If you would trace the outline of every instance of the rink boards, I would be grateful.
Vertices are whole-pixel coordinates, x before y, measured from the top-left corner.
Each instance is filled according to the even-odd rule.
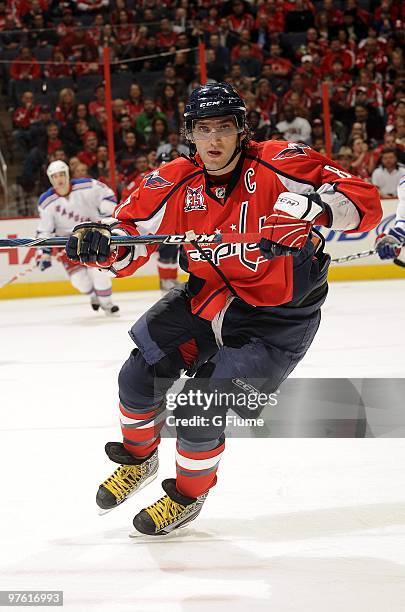
[[[55,260],[52,267],[44,272],[35,269],[11,284],[0,289],[0,299],[19,298],[72,294],[77,293],[68,281],[62,265]],[[334,258],[372,249],[377,235],[388,231],[394,222],[397,203],[396,199],[382,200],[384,214],[380,226],[369,232],[345,234],[333,230],[323,229],[326,242],[326,250]],[[362,280],[396,278],[405,278],[405,269],[383,261],[375,256],[371,256],[346,263],[330,266],[329,280]],[[35,249],[0,249],[0,286],[15,275],[31,267],[35,259]],[[131,277],[113,280],[114,291],[149,290],[158,288],[158,279],[155,259],[151,258],[144,266]],[[34,218],[0,220],[0,237],[35,237],[38,219]],[[179,277],[184,280],[186,275]]]

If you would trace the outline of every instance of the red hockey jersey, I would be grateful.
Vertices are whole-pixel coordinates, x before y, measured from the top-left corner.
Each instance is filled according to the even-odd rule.
[[[260,232],[280,193],[288,191],[303,194],[312,193],[326,183],[332,184],[336,191],[343,193],[356,207],[360,215],[360,225],[354,231],[366,231],[375,227],[381,219],[382,212],[379,196],[375,187],[348,173],[306,145],[281,141],[268,141],[261,143],[251,142],[244,152],[227,185],[209,185],[209,178],[197,154],[195,161],[180,157],[145,176],[138,188],[116,208],[114,215],[122,229],[131,234],[181,234],[189,230],[199,233]],[[294,280],[297,270],[293,270],[293,256],[265,259],[256,244],[220,244],[203,247],[205,252],[227,277],[241,298],[251,305],[270,306],[285,304],[294,296]],[[229,292],[215,271],[192,245],[185,245],[189,272],[204,281],[201,290],[191,300],[192,313],[211,320],[225,305]],[[137,246],[135,259],[117,273],[118,277],[130,275],[143,264],[157,247],[151,246]]]

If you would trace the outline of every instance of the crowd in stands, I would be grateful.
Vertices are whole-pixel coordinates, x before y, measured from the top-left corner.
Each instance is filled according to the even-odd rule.
[[[394,182],[402,172],[405,159],[405,81],[404,44],[405,4],[399,0],[344,0],[338,3],[331,0],[234,0],[213,2],[206,0],[69,0],[14,0],[0,3],[0,68],[3,73],[3,94],[7,97],[12,125],[13,145],[18,152],[22,168],[17,181],[27,193],[37,193],[47,187],[45,168],[49,162],[59,158],[68,161],[74,177],[91,176],[109,184],[110,178],[106,131],[106,112],[102,62],[103,46],[110,46],[113,93],[113,124],[119,191],[132,182],[136,183],[159,164],[189,152],[181,137],[182,115],[188,94],[199,83],[200,71],[197,42],[205,41],[208,80],[231,82],[244,97],[254,140],[281,139],[305,142],[325,154],[321,82],[328,82],[332,117],[332,156],[342,168],[378,185],[383,195],[395,195]]]

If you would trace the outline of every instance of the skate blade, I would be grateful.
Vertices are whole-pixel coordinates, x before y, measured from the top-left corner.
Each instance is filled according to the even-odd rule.
[[[102,509],[98,507],[97,506],[99,516],[103,516],[109,513],[117,508],[121,506],[129,499],[134,495],[155,479],[157,478],[157,472],[156,472],[149,477],[135,490],[131,493],[121,502],[115,506],[111,508],[107,509]]]
[[[146,542],[150,543],[151,541],[158,542],[170,540],[174,540],[180,538],[187,538],[187,536],[191,535],[192,531],[189,527],[189,524],[185,524],[184,526],[181,526],[165,535],[149,535],[139,532],[135,530],[129,533],[128,536],[131,539],[138,541],[139,543]]]

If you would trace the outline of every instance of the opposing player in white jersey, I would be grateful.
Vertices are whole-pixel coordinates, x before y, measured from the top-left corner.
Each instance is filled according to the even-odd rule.
[[[400,180],[398,186],[398,198],[399,200],[394,227],[386,234],[380,234],[377,238],[375,246],[378,254],[381,259],[396,259],[400,253],[402,247],[405,247],[405,174]]]
[[[111,216],[116,205],[116,199],[112,190],[104,184],[91,178],[75,179],[70,179],[68,165],[62,161],[54,161],[48,166],[47,173],[52,187],[40,196],[38,204],[40,219],[37,231],[38,237],[65,236],[70,235],[73,228],[78,222],[107,220]],[[80,292],[89,296],[92,309],[97,311],[100,307],[108,314],[113,314],[119,312],[119,307],[112,302],[112,288],[111,275],[108,271],[84,267],[68,260],[66,256],[61,254],[59,258],[65,269],[73,286]],[[38,265],[42,272],[52,265],[52,258],[51,249],[43,249],[38,259]]]

